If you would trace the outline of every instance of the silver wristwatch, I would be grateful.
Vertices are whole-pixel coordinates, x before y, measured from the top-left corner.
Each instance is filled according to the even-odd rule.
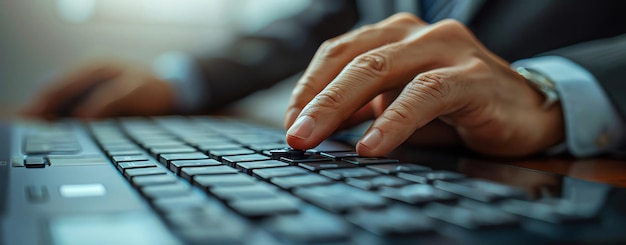
[[[534,89],[543,94],[545,99],[543,105],[543,109],[548,109],[553,105],[559,101],[559,97],[554,82],[550,79],[544,75],[537,71],[531,68],[519,67],[516,69],[517,73],[524,77]]]

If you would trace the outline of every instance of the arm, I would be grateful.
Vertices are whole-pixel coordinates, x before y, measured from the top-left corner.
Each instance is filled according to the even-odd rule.
[[[312,0],[310,6],[300,14],[273,23],[253,34],[241,37],[230,46],[222,57],[198,59],[184,54],[166,54],[156,60],[152,71],[140,66],[113,61],[109,61],[86,65],[63,75],[44,89],[30,105],[23,110],[24,116],[54,119],[63,116],[71,116],[87,118],[96,118],[128,115],[132,116],[198,112],[228,103],[259,89],[264,88],[303,69],[318,43],[347,30],[357,21],[355,2],[350,0]]]
[[[626,33],[616,37],[598,40],[584,43],[549,52],[549,54],[565,57],[578,64],[590,72],[597,80],[606,93],[613,104],[618,111],[622,118],[626,118],[626,96],[623,95],[626,90],[626,82],[623,81],[626,76]]]
[[[616,151],[623,147],[624,133],[624,119],[626,115],[626,97],[624,93],[626,86],[624,79],[626,75],[626,33],[619,36],[587,42],[552,51],[547,54],[562,56],[572,61],[572,65],[578,65],[583,69],[587,70],[587,89],[579,89],[570,82],[560,84],[560,90],[585,92],[584,96],[580,93],[572,96],[561,96],[565,98],[570,97],[571,106],[564,106],[564,111],[567,123],[568,147],[573,154],[581,156],[599,153]],[[583,103],[579,98],[586,98]],[[585,113],[584,117],[581,113]]]
[[[624,125],[623,121],[594,76],[578,64],[559,56],[545,56],[518,61],[512,64],[513,67],[524,67],[533,68],[551,79],[555,84],[560,97],[565,125],[566,145],[569,152],[576,156],[581,157],[614,151],[623,139]]]

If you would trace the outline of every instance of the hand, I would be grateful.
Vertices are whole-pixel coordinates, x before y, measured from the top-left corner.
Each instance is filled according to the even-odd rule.
[[[154,115],[172,112],[174,108],[174,88],[166,81],[159,80],[149,72],[137,67],[116,62],[103,62],[81,67],[62,76],[45,88],[42,93],[36,96],[34,101],[23,110],[23,115],[27,117],[35,117],[49,119],[53,119],[64,116],[71,116],[83,118],[96,118],[133,115]]]
[[[542,109],[543,96],[536,91],[519,75],[510,69],[510,64],[486,49],[463,24],[452,20],[447,20],[431,25],[410,14],[397,14],[379,23],[359,29],[327,41],[322,45],[293,91],[285,119],[288,143],[294,148],[305,149],[314,147],[338,128],[371,119],[376,119],[356,146],[358,153],[365,156],[378,156],[386,154],[409,138],[428,142],[441,141],[437,136],[439,131],[445,132],[445,137],[459,140],[473,150],[490,155],[517,156],[532,154],[563,141],[564,137],[563,120],[560,105],[553,106],[547,110]],[[426,130],[431,137],[427,138],[418,136]],[[455,132],[457,137],[451,136],[450,131]],[[441,128],[441,121],[447,126]]]

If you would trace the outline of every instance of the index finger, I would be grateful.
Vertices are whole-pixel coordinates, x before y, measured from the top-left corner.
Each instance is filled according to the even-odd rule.
[[[375,25],[366,26],[344,35],[327,41],[322,45],[315,55],[306,71],[296,85],[292,93],[290,101],[285,118],[284,124],[286,128],[290,127],[303,108],[327,85],[339,74],[346,65],[359,55],[370,50],[377,48],[389,43],[393,43],[403,39],[411,32],[411,27],[418,26],[423,26],[427,24],[415,16],[408,14],[397,14]]]
[[[343,69],[341,73],[312,100],[304,108],[295,122],[289,129],[287,133],[287,141],[293,148],[306,149],[314,147],[336,130],[340,124],[356,111],[379,94],[395,89],[401,89],[418,74],[430,70],[450,65],[450,57],[454,57],[463,50],[463,46],[456,46],[442,45],[440,41],[444,38],[450,39],[448,33],[458,25],[449,22],[442,22],[420,31],[406,40],[380,47],[357,57]],[[420,120],[409,127],[412,127],[429,121],[433,118],[418,116]],[[422,111],[431,112],[436,111],[436,108],[422,108]],[[409,128],[407,125],[395,125],[405,128]],[[433,106],[431,102],[426,107]],[[406,105],[400,103],[401,107]]]

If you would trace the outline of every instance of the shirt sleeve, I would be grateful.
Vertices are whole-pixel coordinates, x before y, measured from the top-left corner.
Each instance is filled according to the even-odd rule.
[[[169,82],[174,85],[177,106],[177,110],[182,113],[189,113],[194,112],[206,107],[209,100],[209,83],[205,82],[199,67],[190,55],[180,52],[167,52],[158,56],[153,63],[152,68],[158,78]]]
[[[567,150],[574,156],[581,157],[616,151],[624,137],[624,124],[616,109],[611,103],[607,95],[590,72],[568,59],[558,56],[545,56],[521,60],[513,63],[513,67],[525,67],[534,69],[551,79],[555,84],[562,105],[564,117]]]

